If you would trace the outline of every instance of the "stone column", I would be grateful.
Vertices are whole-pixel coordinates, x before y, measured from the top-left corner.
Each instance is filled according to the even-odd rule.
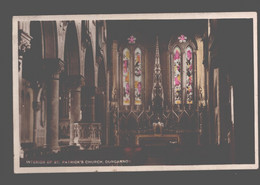
[[[91,122],[95,122],[95,95],[91,97]]]
[[[36,146],[38,145],[37,141],[38,135],[38,129],[41,122],[41,97],[43,89],[43,85],[42,85],[37,81],[35,81],[32,86],[34,92],[33,97],[34,95],[33,102],[34,117],[33,132],[33,141]]]
[[[85,101],[81,103],[84,103],[83,108],[82,118],[82,122],[94,122],[95,120],[95,98],[96,90],[94,86],[91,86],[85,85],[84,90],[85,88],[85,91],[83,95],[82,93],[84,100]]]
[[[68,76],[68,85],[71,91],[71,114],[70,133],[70,145],[73,145],[74,143],[74,123],[76,123],[80,122],[82,118],[81,105],[81,87],[85,85],[85,80],[83,76],[79,75]]]
[[[22,67],[23,59],[24,54],[31,48],[31,41],[32,37],[26,33],[21,30],[19,30],[18,33],[18,55],[19,53],[18,60],[18,67],[19,91],[19,127],[20,151],[20,157],[22,158],[24,157],[23,154],[24,153],[21,146],[21,137],[22,117],[22,102],[21,97],[22,87],[22,75],[23,71]]]
[[[33,102],[34,118],[34,126],[33,130],[34,128],[33,140],[36,146],[37,146],[38,142],[37,144],[37,127],[39,126],[41,119],[40,121],[41,115],[41,111],[40,113],[41,106],[41,102],[40,102],[36,100],[36,101]]]
[[[59,59],[45,59],[44,63],[46,71],[47,79],[47,108],[48,112],[47,121],[47,136],[46,143],[48,148],[55,152],[59,151],[58,136],[59,138],[59,77],[62,70],[64,70],[64,62]]]
[[[107,78],[106,89],[106,94],[105,98],[106,104],[105,102],[106,108],[105,107],[106,117],[106,122],[105,120],[106,126],[106,145],[108,146],[110,142],[109,143],[110,133],[110,108],[109,93],[109,86],[110,78],[109,73],[107,73],[106,78]]]

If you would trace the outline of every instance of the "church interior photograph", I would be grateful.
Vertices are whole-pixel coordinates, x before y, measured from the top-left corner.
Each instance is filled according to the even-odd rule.
[[[193,165],[242,164],[255,164],[254,85],[254,70],[253,19],[214,19],[116,20],[81,20],[72,18],[71,20],[18,20],[18,33],[17,62],[17,80],[18,88],[16,93],[19,98],[18,115],[17,123],[19,127],[17,136],[19,143],[19,163],[21,167],[87,166],[126,166]]]

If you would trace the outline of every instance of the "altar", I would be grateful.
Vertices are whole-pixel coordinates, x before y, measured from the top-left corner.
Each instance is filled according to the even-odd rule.
[[[181,143],[180,136],[179,134],[167,134],[163,135],[159,134],[137,134],[136,137],[136,145],[139,146],[156,146],[172,144],[179,144]]]
[[[191,124],[191,120],[196,120],[195,117],[197,115],[191,105],[169,104],[167,97],[165,100],[164,93],[163,82],[159,51],[159,42],[157,36],[156,41],[155,61],[154,64],[151,100],[147,105],[132,105],[126,106],[122,104],[121,99],[118,103],[119,106],[115,106],[112,114],[114,125],[115,144],[118,146],[138,145],[143,146],[152,146],[175,145],[188,143],[196,141],[197,131],[195,121]]]
[[[177,134],[164,134],[165,123],[163,122],[162,118],[164,106],[164,93],[162,81],[162,76],[160,63],[159,48],[158,36],[157,35],[156,42],[156,51],[154,67],[153,79],[152,98],[152,111],[154,116],[154,120],[152,120],[153,122],[151,126],[153,130],[153,133],[145,134],[136,134],[135,139],[136,145],[149,146],[156,146],[172,144],[179,144],[180,142],[180,136]]]

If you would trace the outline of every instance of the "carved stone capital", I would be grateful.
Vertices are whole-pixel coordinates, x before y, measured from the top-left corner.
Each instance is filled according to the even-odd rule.
[[[31,47],[31,43],[32,37],[26,33],[21,30],[20,29],[18,33],[19,35],[19,39],[18,37],[19,42],[18,43],[19,55],[22,56],[23,56],[25,52],[29,50]]]
[[[43,69],[49,74],[60,74],[64,69],[64,62],[61,60],[57,58],[55,59],[44,59]]]
[[[67,84],[69,88],[76,88],[80,87],[85,86],[85,78],[81,75],[73,75],[68,77],[67,78]]]

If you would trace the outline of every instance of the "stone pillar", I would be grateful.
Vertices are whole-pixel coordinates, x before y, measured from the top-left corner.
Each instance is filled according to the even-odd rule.
[[[40,121],[41,115],[40,109],[41,107],[41,102],[40,102],[36,100],[36,101],[33,102],[34,118],[34,125],[33,132],[34,130],[33,139],[34,142],[37,146],[37,127],[39,126],[41,119]]]
[[[83,105],[82,122],[89,122],[87,123],[94,122],[95,120],[95,98],[96,90],[94,86],[91,86],[85,85],[84,88],[85,89],[84,94],[82,94],[84,102],[83,103],[82,101]]]
[[[34,122],[33,125],[33,141],[36,146],[38,145],[37,139],[38,137],[38,129],[41,123],[41,97],[44,85],[41,85],[38,81],[34,81],[36,82],[32,83],[32,87],[34,92],[33,97],[34,95],[33,102]]]
[[[81,119],[81,106],[80,108],[81,102],[81,86],[71,89],[71,120],[74,122],[79,122]]]
[[[82,118],[81,105],[81,87],[85,85],[85,80],[83,76],[79,75],[68,76],[68,85],[71,91],[71,114],[70,133],[70,143],[68,144],[73,145],[74,143],[74,123],[76,123],[80,122]]]
[[[18,60],[18,70],[19,88],[19,132],[20,146],[21,144],[21,130],[22,124],[21,126],[22,120],[22,102],[21,98],[22,86],[22,75],[23,71],[22,67],[23,59],[24,54],[31,48],[31,41],[32,37],[26,33],[21,30],[19,30],[18,33],[18,55],[19,53]],[[20,157],[22,158],[24,157],[23,154],[24,153],[21,146],[20,147]]]
[[[95,122],[95,95],[91,97],[91,122]]]
[[[105,107],[106,117],[106,122],[105,120],[106,126],[106,145],[108,146],[110,142],[109,143],[110,133],[110,105],[109,96],[110,98],[109,93],[109,87],[110,77],[108,72],[106,76],[107,80],[105,81],[107,81],[106,86],[106,94],[105,98],[106,104],[105,102],[106,108]]]
[[[59,77],[62,70],[64,70],[64,62],[59,59],[45,59],[44,63],[47,75],[47,108],[48,112],[47,121],[47,136],[46,143],[48,148],[55,152],[57,152],[59,149],[58,139],[59,135]]]

